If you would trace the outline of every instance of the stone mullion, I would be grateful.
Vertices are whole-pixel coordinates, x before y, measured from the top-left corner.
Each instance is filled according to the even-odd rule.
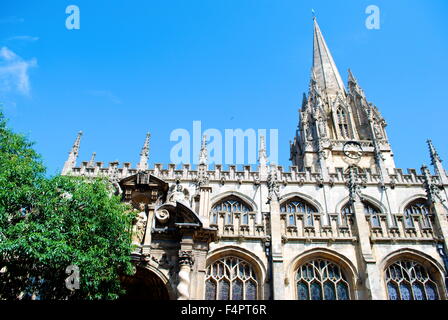
[[[280,207],[279,203],[277,199],[272,199],[270,202],[270,214],[271,234],[272,256],[273,280],[272,278],[273,288],[273,300],[281,300],[285,299],[285,275],[283,262],[282,241],[281,226],[280,211]]]
[[[353,209],[361,252],[365,269],[365,273],[364,283],[368,298],[374,300],[381,300],[385,298],[383,295],[383,291],[380,284],[380,273],[375,259],[372,253],[372,250],[370,242],[370,228],[364,213],[364,204],[358,199],[352,203]]]

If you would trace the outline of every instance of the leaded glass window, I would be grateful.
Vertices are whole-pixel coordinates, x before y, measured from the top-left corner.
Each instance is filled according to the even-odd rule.
[[[248,225],[249,223],[249,215],[248,213],[245,213],[242,215],[242,219],[241,224],[244,225]]]
[[[380,223],[379,210],[372,206],[368,203],[364,202],[364,213],[369,216],[370,216],[370,222],[373,227],[380,227],[381,225]]]
[[[369,216],[370,216],[370,222],[373,227],[381,227],[379,215],[380,211],[369,203],[367,202],[363,202],[364,209],[364,213]],[[341,210],[341,217],[343,222],[347,223],[348,216],[352,215],[353,213],[352,205],[348,202]]]
[[[412,215],[421,215],[422,221],[422,227],[425,228],[430,228],[431,224],[429,216],[429,209],[427,204],[425,200],[421,199],[419,199],[407,206],[404,212],[405,217],[405,221],[406,227],[410,228],[414,228],[414,224]]]
[[[349,123],[347,114],[344,108],[340,107],[337,110],[337,119],[340,133],[343,139],[350,139],[349,127]]]
[[[249,217],[247,213],[251,211],[250,207],[243,202],[239,199],[235,197],[231,197],[223,200],[218,203],[212,208],[211,213],[212,220],[216,225],[218,222],[218,217],[219,213],[224,213],[224,223],[227,225],[233,224],[234,214],[237,213],[241,214],[241,223],[247,225],[249,222]]]
[[[257,300],[258,283],[257,276],[251,265],[246,261],[237,257],[229,256],[220,259],[216,261],[207,268],[205,298],[207,300]]]
[[[211,224],[217,225],[218,223],[218,213],[216,212],[212,212],[212,215]]]
[[[312,227],[314,224],[314,214],[318,212],[315,208],[306,202],[299,198],[294,198],[281,205],[281,212],[288,213],[288,225],[293,226],[295,225],[296,214],[303,214],[305,226]]]
[[[336,264],[327,260],[317,259],[308,262],[299,267],[296,278],[297,295],[299,300],[350,300],[349,284],[340,267]]]
[[[424,267],[415,261],[407,260],[402,260],[396,262],[388,267],[386,271],[386,277],[388,296],[390,300],[439,300],[438,288],[437,284],[432,278]]]

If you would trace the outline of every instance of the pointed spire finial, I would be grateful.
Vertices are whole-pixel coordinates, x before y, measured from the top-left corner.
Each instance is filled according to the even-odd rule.
[[[442,161],[435,147],[432,142],[432,140],[428,139],[427,142],[429,149],[432,167],[433,165],[435,172],[440,178],[440,180],[443,185],[448,184],[448,177],[444,168],[443,169]]]
[[[432,142],[432,140],[428,139],[427,142],[429,149],[431,159],[431,163],[432,165],[436,165],[438,161],[440,164],[442,161],[437,152]]]
[[[316,13],[314,9],[311,9],[312,17],[313,15],[313,20],[316,20]]]
[[[81,132],[80,130],[77,135],[77,137],[72,148],[71,152],[76,152],[76,156],[77,155],[79,150],[81,138],[83,134],[82,130]]]
[[[316,19],[314,19],[314,29],[313,52],[313,70],[315,73],[316,80],[319,88],[328,94],[335,95],[340,93],[345,94],[345,88],[341,77],[328,47]]]
[[[90,168],[93,168],[95,166],[95,162],[96,152],[93,152],[90,160],[88,164],[89,169]]]
[[[140,153],[140,160],[138,164],[137,169],[140,171],[144,171],[148,169],[149,150],[150,146],[150,138],[151,136],[149,132],[147,132],[144,144]]]
[[[348,70],[348,76],[349,74],[348,80],[349,82],[353,82],[353,83],[357,84],[357,79],[356,79],[351,71],[350,67]]]
[[[266,166],[268,161],[266,150],[265,138],[262,134],[260,137],[259,152],[259,158],[258,160],[260,164],[260,166]]]
[[[71,171],[71,169],[75,167],[79,151],[81,139],[83,132],[79,131],[76,138],[74,143],[70,151],[69,150],[69,155],[65,163],[62,171],[62,175],[65,175]]]
[[[207,136],[205,135],[203,135],[202,139],[201,148],[199,156],[199,163],[200,165],[204,165],[207,164],[208,159],[207,142]]]

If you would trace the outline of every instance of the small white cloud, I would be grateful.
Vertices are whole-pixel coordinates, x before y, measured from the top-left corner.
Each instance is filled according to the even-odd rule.
[[[39,40],[39,37],[30,36],[26,35],[21,35],[23,36],[14,36],[6,39],[6,41],[23,41],[34,42]]]
[[[93,96],[99,97],[103,97],[115,104],[121,104],[122,102],[121,100],[110,91],[106,90],[89,90],[91,91],[87,91],[87,93]]]
[[[17,91],[22,94],[28,95],[30,91],[30,82],[28,73],[30,68],[37,66],[37,60],[34,58],[28,61],[25,60],[15,53],[6,47],[2,47],[0,50],[0,91],[8,92],[11,91]]]

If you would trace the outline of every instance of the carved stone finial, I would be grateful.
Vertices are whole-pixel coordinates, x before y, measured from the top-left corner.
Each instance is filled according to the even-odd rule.
[[[146,135],[145,141],[141,151],[140,154],[140,160],[137,166],[137,169],[140,171],[144,171],[148,169],[148,164],[150,145],[150,135],[149,131]]]
[[[430,154],[431,160],[431,164],[435,166],[437,163],[441,163],[442,161],[437,152],[432,142],[432,140],[427,140],[427,142]]]
[[[65,163],[62,171],[62,175],[68,174],[76,165],[76,159],[77,161],[80,146],[81,138],[84,132],[80,131],[79,131],[77,135],[77,137],[70,151],[69,150],[69,155],[66,162]]]
[[[207,137],[205,134],[202,139],[202,142],[199,157],[199,164],[202,165],[206,165],[208,161],[207,141]]]
[[[95,162],[96,152],[93,152],[90,160],[88,164],[89,169],[90,168],[93,168],[95,166]]]
[[[260,166],[266,166],[268,161],[266,150],[265,138],[264,136],[260,136],[259,147],[259,156],[258,160],[260,164]]]
[[[429,170],[427,166],[423,165],[421,168],[421,171],[423,175],[424,179],[424,187],[426,191],[428,199],[431,203],[442,202],[445,200],[441,197],[440,192],[438,185],[433,182],[433,179]]]

